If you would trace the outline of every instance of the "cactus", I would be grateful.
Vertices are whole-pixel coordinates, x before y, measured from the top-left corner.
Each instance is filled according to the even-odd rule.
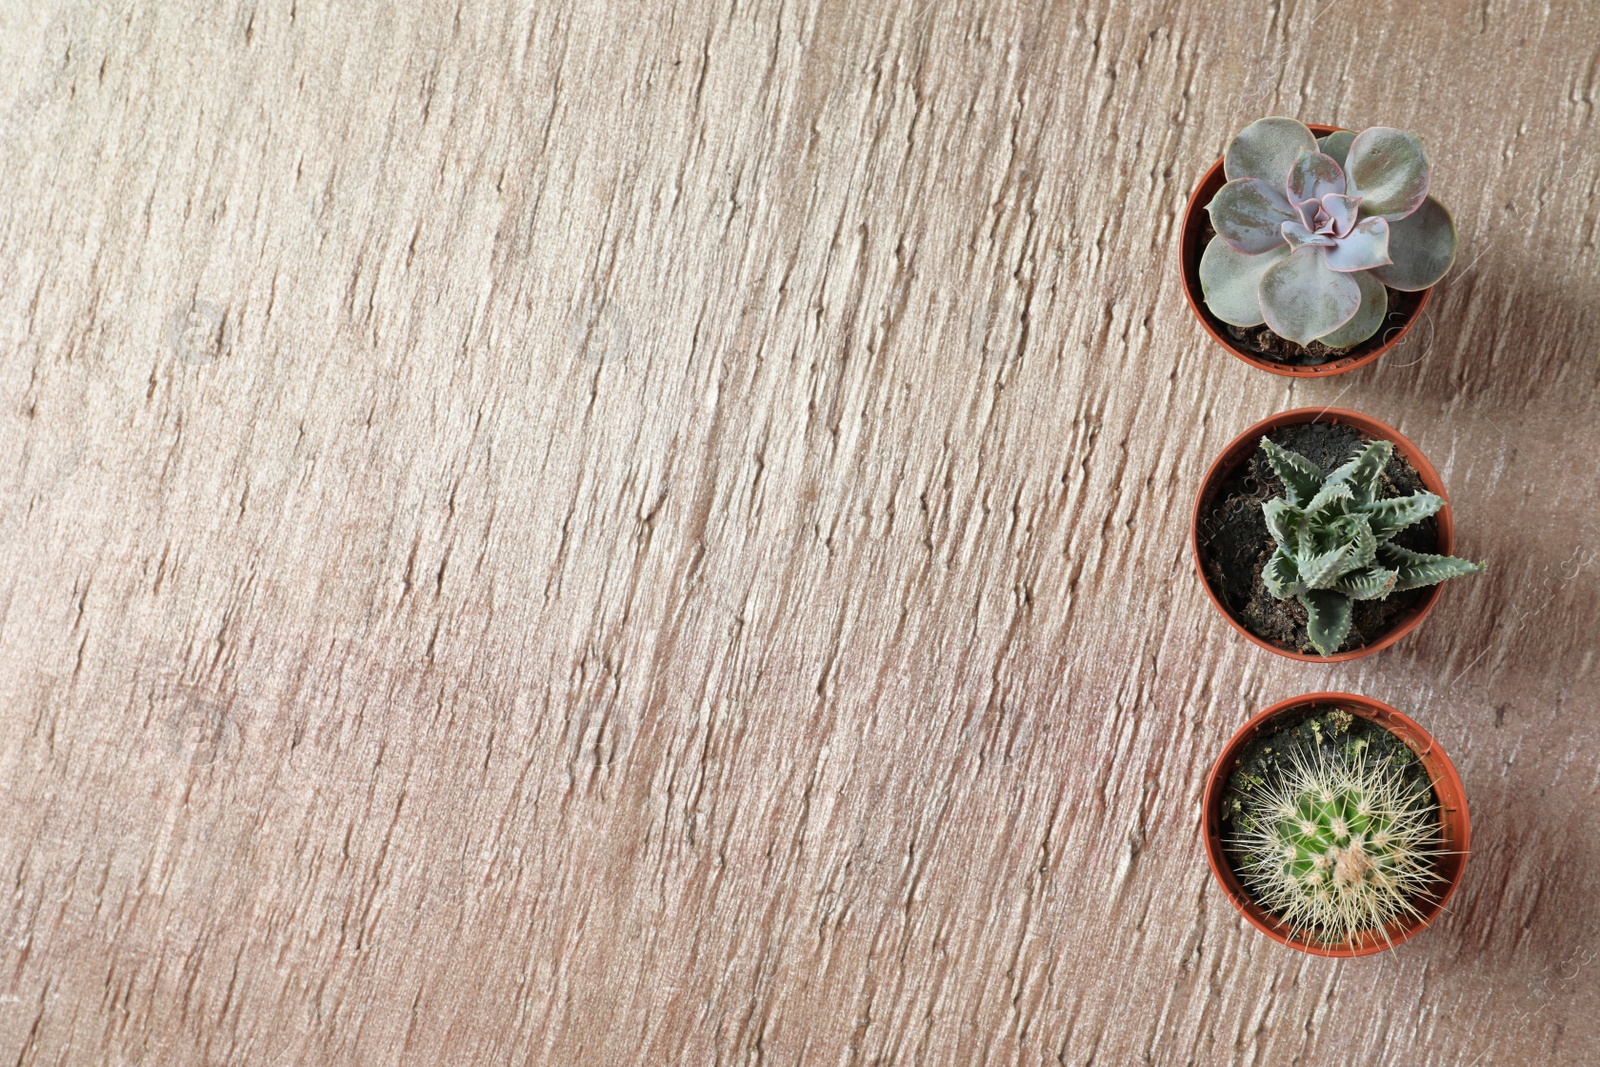
[[[1241,856],[1240,878],[1261,907],[1294,928],[1329,943],[1349,943],[1365,932],[1381,932],[1388,922],[1403,916],[1422,917],[1414,902],[1429,900],[1434,879],[1434,857],[1442,854],[1437,806],[1430,786],[1408,783],[1401,767],[1391,758],[1363,759],[1361,742],[1330,757],[1321,749],[1291,757],[1278,780],[1255,790],[1240,819],[1241,834],[1231,843]]]
[[[1449,212],[1430,194],[1431,167],[1421,142],[1413,134],[1378,126],[1353,134],[1343,130],[1317,139],[1306,126],[1291,118],[1273,117],[1252,122],[1230,143],[1223,161],[1228,180],[1206,207],[1216,234],[1203,253],[1199,273],[1205,302],[1215,316],[1237,327],[1265,324],[1277,335],[1304,346],[1315,339],[1332,348],[1345,348],[1372,337],[1389,310],[1386,287],[1411,292],[1432,287],[1453,263],[1458,239]]]
[[[1354,600],[1384,599],[1392,593],[1432,585],[1447,579],[1480,572],[1484,566],[1461,558],[1413,551],[1394,544],[1391,539],[1405,528],[1436,513],[1444,501],[1431,491],[1383,499],[1382,474],[1394,447],[1388,441],[1372,440],[1345,464],[1325,476],[1314,462],[1263,437],[1260,445],[1286,493],[1263,503],[1267,528],[1277,547],[1261,572],[1268,593],[1279,600],[1295,596],[1308,612],[1307,630],[1312,645],[1321,656],[1336,653],[1350,633]]]

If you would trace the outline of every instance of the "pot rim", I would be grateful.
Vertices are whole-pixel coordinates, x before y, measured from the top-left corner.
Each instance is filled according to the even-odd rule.
[[[1349,958],[1386,951],[1417,935],[1442,913],[1462,880],[1471,844],[1470,814],[1464,785],[1441,745],[1411,718],[1376,698],[1338,691],[1322,691],[1284,699],[1257,713],[1235,732],[1219,754],[1208,773],[1201,808],[1201,826],[1208,863],[1216,881],[1239,912],[1254,927],[1279,943],[1310,955]],[[1390,731],[1413,751],[1428,773],[1440,808],[1441,833],[1449,851],[1440,873],[1445,887],[1436,899],[1419,908],[1423,916],[1404,916],[1393,921],[1376,934],[1367,933],[1356,944],[1330,945],[1306,941],[1284,932],[1287,924],[1265,912],[1243,888],[1223,850],[1218,810],[1232,761],[1244,745],[1283,713],[1336,704]]]
[[[1325,419],[1336,426],[1342,422],[1372,437],[1389,440],[1418,473],[1425,488],[1445,501],[1435,516],[1438,533],[1438,553],[1452,556],[1455,547],[1453,513],[1441,476],[1415,443],[1384,422],[1352,410],[1333,407],[1301,407],[1278,413],[1249,426],[1222,449],[1203,474],[1191,515],[1190,540],[1196,572],[1209,600],[1233,629],[1257,646],[1284,657],[1308,663],[1340,663],[1368,656],[1391,646],[1419,626],[1441,598],[1444,582],[1429,587],[1427,595],[1380,638],[1367,644],[1328,656],[1283,648],[1251,632],[1231,612],[1211,584],[1205,570],[1200,533],[1206,507],[1213,498],[1217,484],[1255,453],[1260,436],[1286,426],[1314,423]]]
[[[1231,354],[1252,367],[1282,376],[1301,378],[1327,377],[1348,372],[1370,364],[1399,344],[1423,314],[1431,294],[1432,288],[1418,292],[1418,303],[1401,325],[1386,328],[1391,334],[1383,344],[1370,352],[1356,357],[1342,357],[1323,364],[1311,366],[1292,366],[1273,362],[1238,348],[1212,325],[1198,288],[1198,254],[1194,257],[1192,273],[1187,251],[1192,242],[1197,242],[1204,205],[1221,185],[1224,158],[1218,158],[1202,175],[1188,199],[1180,223],[1178,250],[1180,283],[1184,296],[1196,319],[1215,342]],[[1331,124],[1304,123],[1315,135],[1322,136],[1345,129]]]

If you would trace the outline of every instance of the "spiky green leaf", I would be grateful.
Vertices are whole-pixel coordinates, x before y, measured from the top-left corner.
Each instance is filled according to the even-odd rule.
[[[1392,591],[1397,579],[1397,571],[1390,569],[1373,567],[1362,571],[1346,575],[1337,581],[1332,588],[1353,600],[1383,599]]]
[[[1270,595],[1277,599],[1284,599],[1299,592],[1302,588],[1295,562],[1285,549],[1280,547],[1269,559],[1262,572],[1263,583]]]
[[[1449,557],[1407,549],[1392,542],[1381,542],[1378,547],[1378,558],[1385,564],[1395,568],[1441,560]]]
[[[1423,491],[1409,496],[1377,500],[1360,507],[1360,511],[1367,519],[1374,534],[1381,541],[1387,540],[1402,530],[1436,513],[1444,503],[1442,498],[1430,492]]]
[[[1279,546],[1290,550],[1294,544],[1295,532],[1303,517],[1301,510],[1280,497],[1267,501],[1262,507],[1270,535]]]
[[[1375,561],[1378,541],[1365,516],[1351,515],[1338,520],[1341,535],[1349,538],[1347,552],[1347,573],[1370,567]]]
[[[1354,496],[1351,487],[1327,478],[1317,493],[1307,505],[1307,510],[1330,514],[1335,513],[1328,507],[1335,502],[1350,500]]]
[[[1301,557],[1296,561],[1302,575],[1301,586],[1305,589],[1318,589],[1331,587],[1344,571],[1345,548],[1340,546],[1309,558]]]
[[[1393,446],[1391,442],[1380,440],[1373,440],[1357,452],[1355,456],[1328,475],[1328,484],[1348,484],[1352,491],[1354,505],[1365,506],[1376,500],[1381,489],[1381,474],[1392,454]]]
[[[1456,557],[1416,551],[1388,542],[1379,545],[1378,556],[1384,564],[1397,570],[1398,574],[1395,592],[1434,584],[1451,578],[1482,572],[1484,566]]]
[[[1347,638],[1351,627],[1353,613],[1352,602],[1344,594],[1331,590],[1311,590],[1300,593],[1298,599],[1308,612],[1307,630],[1311,643],[1319,654],[1326,656],[1336,653]]]
[[[1346,511],[1346,505],[1353,500],[1353,492],[1350,486],[1340,483],[1325,482],[1306,507],[1306,522],[1319,526],[1325,525]]]
[[[1322,589],[1329,588],[1349,569],[1346,565],[1347,553],[1346,546],[1341,545],[1314,556],[1297,558],[1297,563],[1301,576],[1301,584],[1305,589]]]
[[[1296,560],[1304,586],[1314,589],[1334,588],[1342,577],[1369,567],[1374,561],[1377,542],[1364,520],[1355,516],[1343,516],[1327,526],[1327,538],[1334,546],[1316,556]]]
[[[1483,565],[1457,557],[1439,556],[1425,562],[1404,565],[1397,571],[1397,580],[1393,591],[1403,591],[1437,584],[1449,579],[1479,573],[1484,569]]]
[[[1324,474],[1315,463],[1295,452],[1281,447],[1264,435],[1261,439],[1261,446],[1270,467],[1284,485],[1286,498],[1292,505],[1303,506],[1314,497],[1323,484]]]

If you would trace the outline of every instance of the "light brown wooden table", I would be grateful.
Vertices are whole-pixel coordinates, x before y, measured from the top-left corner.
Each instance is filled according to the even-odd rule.
[[[0,1064],[1592,1064],[1600,1061],[1599,292],[1600,8],[1588,3],[1050,4],[987,0],[658,3],[11,0],[0,6],[0,343]],[[1213,348],[1183,302],[1172,257],[1183,199],[1234,130],[1264,113],[1418,131],[1462,232],[1462,255],[1409,344],[1362,373],[1297,385],[1250,369]],[[1478,845],[1447,918],[1393,954],[1342,963],[1288,953],[1242,923],[1206,871],[1196,820],[1204,773],[1227,735],[1265,703],[1322,687],[1363,691],[1409,711],[1442,741],[1467,782]],[[1424,628],[1384,654],[1341,667],[1292,664],[1245,645],[1204,600],[1184,540],[1197,477],[1226,439],[1276,409],[1333,402],[1372,413],[1419,442],[1447,478],[1464,552],[1491,570],[1450,586]]]

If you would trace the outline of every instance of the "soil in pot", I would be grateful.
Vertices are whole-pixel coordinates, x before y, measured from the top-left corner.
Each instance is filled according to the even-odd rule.
[[[1355,345],[1338,348],[1332,348],[1315,341],[1302,345],[1279,336],[1264,324],[1251,327],[1234,326],[1212,316],[1212,324],[1242,350],[1272,362],[1288,366],[1318,366],[1370,350],[1374,343],[1383,344],[1392,327],[1382,326],[1374,337]],[[1408,309],[1417,302],[1417,294],[1409,294],[1386,287],[1389,311],[1385,321],[1399,325],[1410,315]],[[1199,246],[1203,251],[1216,233],[1207,220],[1202,226]]]
[[[1222,482],[1201,527],[1202,559],[1210,585],[1236,620],[1254,635],[1292,651],[1315,653],[1308,636],[1306,611],[1297,599],[1276,600],[1267,590],[1260,574],[1275,549],[1261,506],[1268,500],[1283,494],[1284,488],[1259,448]],[[1349,459],[1371,437],[1348,426],[1317,422],[1284,427],[1267,434],[1276,444],[1302,454],[1328,473]],[[1396,620],[1429,596],[1431,586],[1390,595],[1383,600],[1354,601],[1352,629],[1343,649],[1354,649],[1376,641],[1396,625]],[[1384,469],[1382,497],[1389,498],[1425,491],[1426,487],[1416,469],[1396,450]],[[1401,547],[1428,553],[1439,552],[1437,521],[1431,517],[1400,532],[1393,541]]]
[[[1322,706],[1286,711],[1243,747],[1221,795],[1219,817],[1224,855],[1242,887],[1263,910],[1268,910],[1251,891],[1244,852],[1238,846],[1239,839],[1249,832],[1254,816],[1265,814],[1263,798],[1279,787],[1296,761],[1331,764],[1348,761],[1371,767],[1379,764],[1399,770],[1406,794],[1418,798],[1412,808],[1421,812],[1429,825],[1440,826],[1440,805],[1426,768],[1401,739],[1379,724],[1337,707]],[[1328,944],[1344,940],[1315,929],[1301,931],[1311,939]],[[1445,888],[1436,863],[1431,859],[1425,861],[1435,874],[1438,890]],[[1443,837],[1437,830],[1431,848],[1443,848]],[[1412,900],[1420,911],[1429,897]]]

